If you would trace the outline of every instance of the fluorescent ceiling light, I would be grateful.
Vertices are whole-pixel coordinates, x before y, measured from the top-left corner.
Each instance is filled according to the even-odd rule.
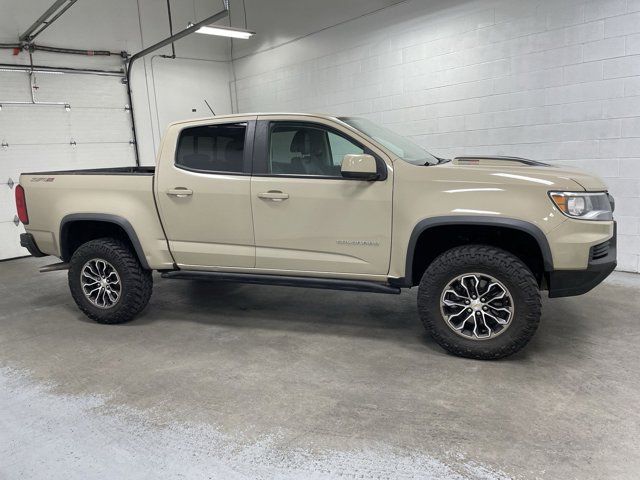
[[[254,35],[256,33],[254,32],[243,29],[234,28],[232,27],[220,26],[214,25],[216,26],[204,26],[198,29],[197,33],[236,38],[247,39]]]

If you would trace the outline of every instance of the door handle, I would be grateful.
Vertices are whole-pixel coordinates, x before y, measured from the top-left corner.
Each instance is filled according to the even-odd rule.
[[[166,194],[170,196],[175,196],[179,198],[185,198],[189,196],[193,195],[193,191],[184,187],[174,187],[176,188],[168,189],[166,193]]]
[[[258,193],[257,196],[262,199],[269,200],[277,202],[280,202],[289,198],[289,194],[279,191],[272,190],[267,192]]]

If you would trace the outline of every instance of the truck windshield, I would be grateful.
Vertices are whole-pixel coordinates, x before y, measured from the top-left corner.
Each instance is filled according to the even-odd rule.
[[[364,118],[352,117],[340,117],[339,119],[370,137],[384,146],[403,160],[409,163],[420,166],[438,164],[439,160],[419,145],[411,140],[400,135],[386,128],[380,126]]]

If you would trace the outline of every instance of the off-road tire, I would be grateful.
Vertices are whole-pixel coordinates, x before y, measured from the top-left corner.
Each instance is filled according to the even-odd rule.
[[[113,238],[102,238],[87,242],[79,247],[72,256],[68,273],[68,280],[71,293],[74,300],[81,311],[89,318],[99,323],[106,324],[118,324],[131,320],[145,308],[152,294],[153,282],[151,271],[143,269],[136,256],[128,245],[121,241]],[[121,294],[117,303],[110,308],[100,308],[92,304],[83,293],[81,282],[81,271],[86,262],[93,259],[102,259],[111,264],[117,272],[122,286]]]
[[[452,354],[463,357],[486,360],[503,358],[513,354],[525,346],[533,336],[539,324],[541,313],[541,302],[540,293],[536,279],[529,269],[520,259],[501,249],[484,245],[469,245],[451,249],[438,256],[425,271],[420,282],[418,296],[418,308],[421,319],[427,331],[440,346]],[[490,275],[506,286],[511,293],[515,310],[508,329],[496,337],[484,340],[470,339],[460,335],[447,325],[442,313],[440,304],[443,291],[450,281],[457,276],[472,272],[476,272]]]

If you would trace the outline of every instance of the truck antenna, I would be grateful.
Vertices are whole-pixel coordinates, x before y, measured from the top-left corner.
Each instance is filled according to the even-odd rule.
[[[208,103],[206,99],[204,99],[204,101],[209,109],[213,115],[213,116],[217,116],[216,115],[209,103]]]

